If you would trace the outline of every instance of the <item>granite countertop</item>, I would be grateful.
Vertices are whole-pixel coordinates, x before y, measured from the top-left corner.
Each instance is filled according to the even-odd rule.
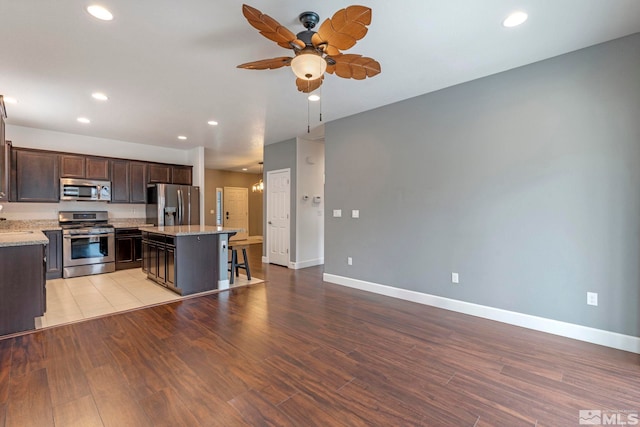
[[[184,225],[182,226],[140,226],[139,228],[144,231],[173,236],[193,235],[216,234],[233,234],[244,231],[241,229],[204,225]]]
[[[0,222],[0,233],[6,232],[23,231],[35,231],[62,230],[57,220],[7,220]]]
[[[145,223],[125,222],[113,222],[109,221],[116,229],[127,228],[153,227],[153,224]]]
[[[0,247],[18,246],[35,245],[46,245],[50,243],[48,239],[40,230],[33,230],[31,231],[0,231]]]

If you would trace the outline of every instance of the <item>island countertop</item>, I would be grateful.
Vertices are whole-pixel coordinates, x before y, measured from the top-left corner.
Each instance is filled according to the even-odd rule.
[[[181,226],[139,226],[139,229],[143,231],[173,236],[199,235],[208,234],[234,234],[243,231],[242,229],[205,225],[183,225]]]

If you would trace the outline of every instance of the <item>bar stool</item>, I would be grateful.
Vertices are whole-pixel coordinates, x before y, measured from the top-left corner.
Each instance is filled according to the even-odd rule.
[[[229,266],[228,270],[231,274],[230,273],[229,283],[232,284],[234,283],[234,276],[239,276],[239,269],[243,269],[246,271],[247,279],[251,280],[250,270],[246,251],[249,244],[245,244],[238,242],[230,242],[229,251],[231,251],[231,259],[229,262]],[[243,262],[241,263],[238,262],[238,250],[242,250]]]

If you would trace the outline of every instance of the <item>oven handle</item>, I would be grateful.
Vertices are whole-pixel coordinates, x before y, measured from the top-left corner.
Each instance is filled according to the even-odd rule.
[[[63,235],[63,238],[67,239],[82,238],[99,237],[116,235],[113,233],[100,233],[96,234],[83,234],[67,235]]]

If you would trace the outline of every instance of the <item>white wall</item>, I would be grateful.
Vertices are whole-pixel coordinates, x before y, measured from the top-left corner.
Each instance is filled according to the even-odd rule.
[[[297,150],[296,211],[297,215],[296,224],[296,247],[295,268],[303,268],[324,263],[324,143],[297,138]],[[314,197],[320,197],[320,202],[314,202]]]

